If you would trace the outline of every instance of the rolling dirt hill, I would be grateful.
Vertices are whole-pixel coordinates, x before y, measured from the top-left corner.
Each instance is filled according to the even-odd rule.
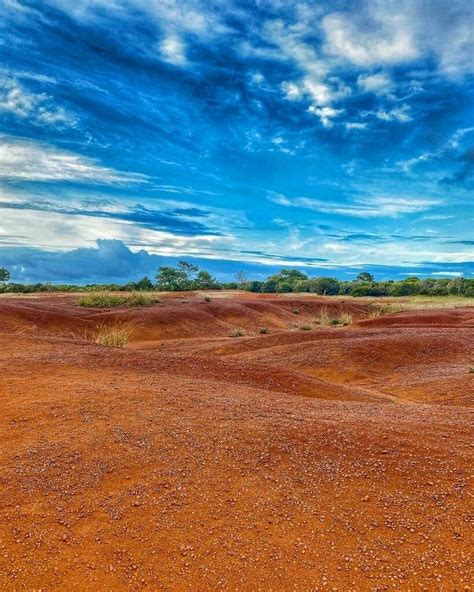
[[[403,312],[375,317],[370,300],[240,294],[212,295],[209,303],[199,294],[164,295],[162,302],[146,308],[99,310],[78,307],[75,296],[53,295],[0,298],[0,590],[210,590],[463,591],[472,589],[472,501],[469,477],[472,472],[472,408],[474,389],[474,307]],[[97,326],[127,326],[132,332],[124,349],[93,344]],[[353,324],[339,328],[315,324],[323,309],[331,315],[352,314]]]

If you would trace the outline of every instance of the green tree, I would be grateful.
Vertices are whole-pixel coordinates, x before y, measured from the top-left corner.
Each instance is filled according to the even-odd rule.
[[[240,289],[245,289],[245,287],[248,281],[248,276],[246,272],[242,271],[238,271],[235,276],[236,277],[236,281]]]
[[[190,279],[193,275],[198,273],[199,269],[199,267],[198,266],[183,260],[180,260],[177,266],[178,270],[186,274],[187,278]]]
[[[0,270],[0,282],[8,282],[10,279],[10,272],[5,268],[1,267]]]
[[[356,281],[365,282],[374,282],[374,276],[368,272],[361,272],[357,275],[356,280]]]
[[[197,289],[216,289],[220,287],[220,286],[216,278],[211,275],[208,271],[203,270],[198,272],[196,277],[193,282],[193,286]]]
[[[150,291],[154,289],[155,287],[153,283],[150,278],[146,277],[145,277],[136,282],[136,289],[140,291]]]
[[[318,278],[313,278],[310,282],[310,288],[311,292],[322,295],[335,295],[339,294],[341,287],[340,283],[337,279],[329,277],[322,277]]]
[[[279,273],[269,276],[265,282],[263,291],[268,292],[291,292],[295,291],[297,283],[303,280],[308,280],[308,277],[303,273],[298,270],[290,269],[282,269]]]
[[[200,271],[197,265],[181,260],[177,264],[176,268],[168,266],[164,266],[159,268],[156,278],[157,282],[157,289],[161,291],[183,291],[193,289],[193,282],[192,277]]]
[[[159,291],[179,291],[189,289],[189,280],[186,272],[182,270],[167,266],[163,266],[159,268],[156,278],[157,282],[156,286]]]

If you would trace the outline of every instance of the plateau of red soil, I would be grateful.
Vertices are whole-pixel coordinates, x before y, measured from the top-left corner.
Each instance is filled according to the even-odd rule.
[[[162,302],[145,308],[88,309],[77,306],[74,294],[0,298],[0,590],[115,590],[372,591],[471,591],[472,577],[472,425],[474,307],[403,312],[375,317],[369,300],[216,293],[207,302],[200,293],[164,295]],[[128,326],[131,337],[125,348],[111,348],[93,343],[98,326]],[[324,308],[332,315],[348,312],[355,322],[346,327],[322,327],[313,322]]]

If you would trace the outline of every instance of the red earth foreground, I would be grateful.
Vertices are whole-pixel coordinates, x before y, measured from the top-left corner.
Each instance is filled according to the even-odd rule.
[[[77,307],[75,295],[0,298],[0,589],[7,591],[211,590],[274,591],[465,591],[472,589],[472,500],[469,479],[472,468],[472,424],[474,307],[404,312],[369,319],[369,300],[234,294],[204,300],[202,294],[165,295],[162,302],[143,309],[94,310]],[[90,342],[97,326],[125,324],[133,330],[126,349],[106,347]],[[324,307],[332,314],[349,311],[355,322],[348,327],[320,327],[312,322]],[[243,337],[229,337],[238,328]]]

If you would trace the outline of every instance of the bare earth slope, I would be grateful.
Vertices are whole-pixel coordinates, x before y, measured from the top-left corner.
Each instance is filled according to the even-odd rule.
[[[469,478],[472,471],[472,424],[474,308],[411,312],[370,319],[364,301],[243,295],[204,301],[200,295],[177,295],[147,309],[101,311],[78,308],[73,297],[0,298],[0,590],[356,590],[471,590],[472,506]],[[127,349],[109,348],[87,342],[98,325],[121,322],[134,327]],[[293,326],[311,321],[323,307],[350,312],[358,322],[349,327],[300,331]],[[228,337],[237,326],[248,335],[237,339]],[[260,326],[269,327],[269,334],[259,335]]]

